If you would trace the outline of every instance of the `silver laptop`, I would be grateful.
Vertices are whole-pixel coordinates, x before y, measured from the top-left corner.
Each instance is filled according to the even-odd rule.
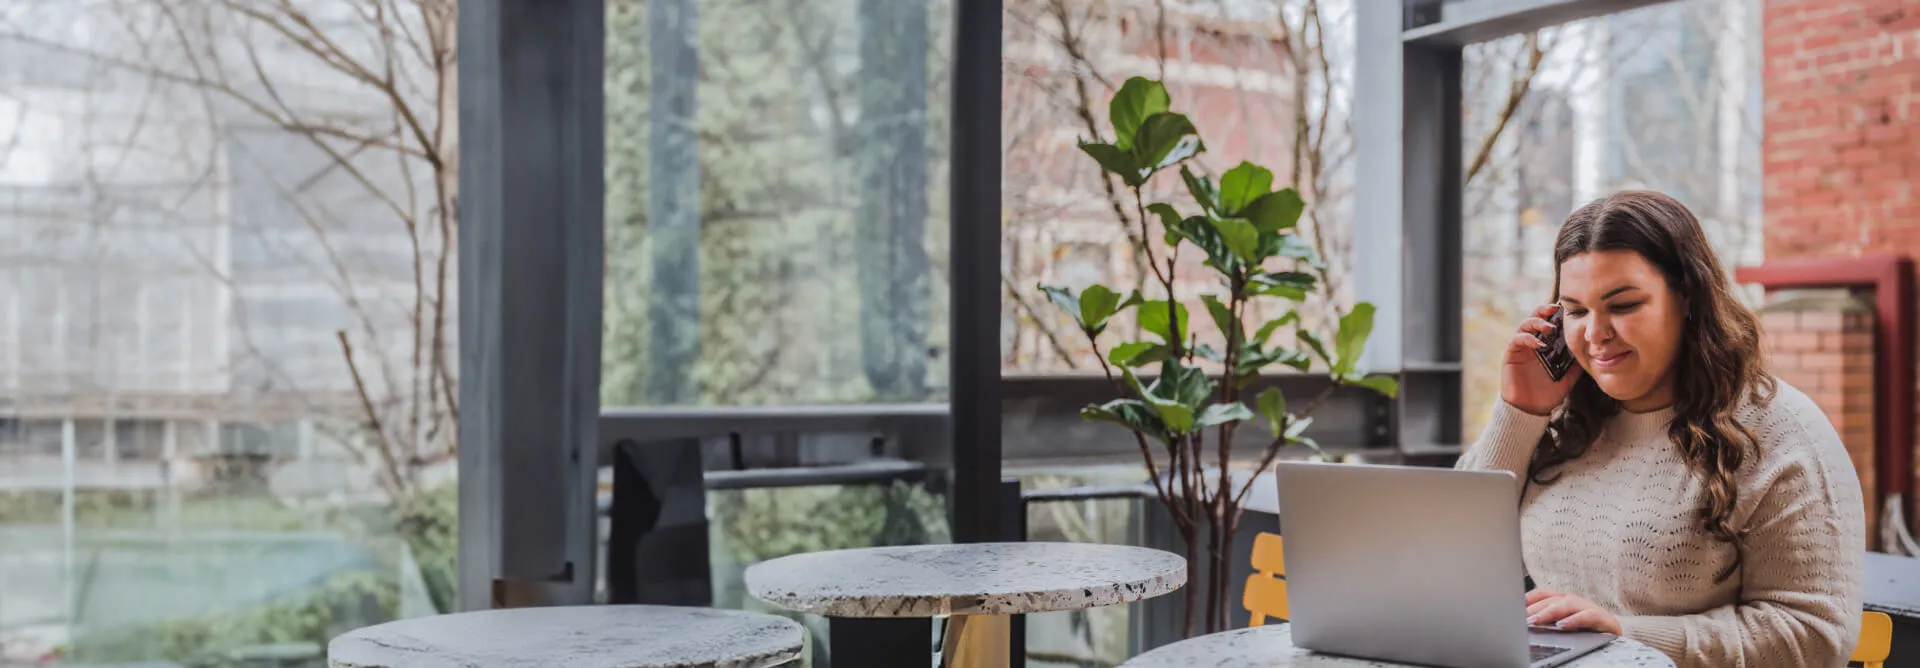
[[[1610,634],[1550,630],[1527,626],[1517,482],[1512,473],[1413,467],[1297,462],[1282,462],[1276,467],[1293,645],[1326,654],[1453,668],[1541,668],[1558,666],[1603,647],[1615,638]]]

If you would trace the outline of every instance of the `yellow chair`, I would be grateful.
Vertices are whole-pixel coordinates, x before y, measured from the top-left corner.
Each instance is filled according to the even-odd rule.
[[[1876,612],[1865,612],[1859,641],[1850,661],[1860,663],[1866,668],[1882,668],[1890,653],[1892,626],[1891,618],[1887,614]]]
[[[1269,616],[1285,622],[1289,615],[1282,539],[1280,535],[1262,532],[1256,537],[1250,561],[1256,572],[1247,579],[1243,595],[1243,607],[1251,613],[1250,626],[1263,626]]]

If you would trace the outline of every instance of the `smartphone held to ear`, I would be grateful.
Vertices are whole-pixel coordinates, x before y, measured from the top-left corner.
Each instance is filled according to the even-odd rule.
[[[1536,355],[1544,366],[1550,378],[1555,381],[1562,380],[1575,362],[1563,336],[1563,309],[1557,307],[1552,316],[1547,321],[1552,325],[1552,329],[1538,336],[1546,346],[1535,350]]]

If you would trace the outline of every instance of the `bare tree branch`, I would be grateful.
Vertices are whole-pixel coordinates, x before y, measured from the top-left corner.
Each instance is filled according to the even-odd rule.
[[[1539,31],[1526,34],[1525,41],[1526,63],[1510,85],[1507,100],[1495,118],[1493,129],[1484,137],[1469,164],[1464,179],[1464,183],[1471,183],[1485,166],[1495,146],[1508,124],[1520,107],[1532,85],[1547,52],[1541,45]]]
[[[1041,315],[1026,296],[1025,292],[1016,285],[1012,277],[1003,271],[1001,275],[1003,286],[1029,321],[1033,322],[1040,330],[1054,351],[1071,370],[1079,368],[1072,354],[1066,349],[1055,329]]]

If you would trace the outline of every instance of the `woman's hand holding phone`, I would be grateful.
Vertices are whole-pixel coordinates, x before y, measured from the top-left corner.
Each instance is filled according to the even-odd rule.
[[[1557,334],[1556,327],[1548,319],[1553,317],[1560,307],[1552,304],[1538,307],[1521,325],[1510,341],[1502,373],[1501,396],[1505,402],[1523,411],[1537,415],[1547,415],[1567,397],[1583,371],[1578,364],[1568,364],[1564,376],[1556,380],[1549,372],[1539,352],[1548,348],[1546,340]]]

